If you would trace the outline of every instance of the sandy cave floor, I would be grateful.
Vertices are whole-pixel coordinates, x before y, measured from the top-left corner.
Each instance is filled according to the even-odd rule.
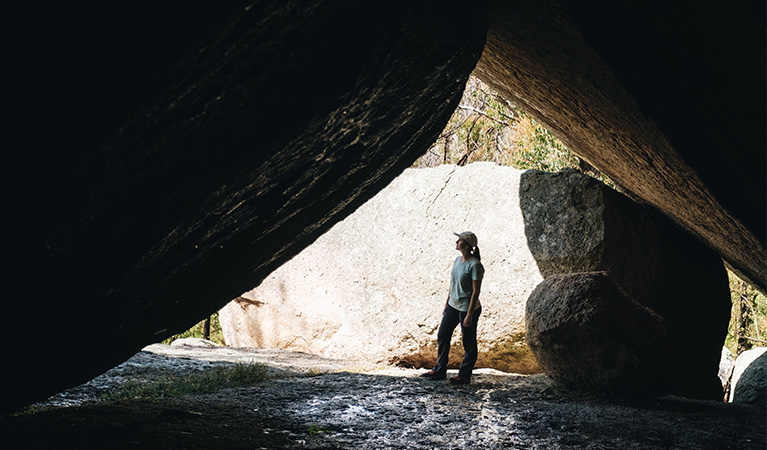
[[[469,386],[451,386],[448,382],[420,379],[418,370],[370,365],[352,361],[338,361],[301,353],[272,350],[165,346],[156,343],[100,377],[35,405],[35,413],[0,416],[0,448],[5,449],[319,449],[687,449],[767,449],[767,412],[752,406],[690,400],[672,397],[646,399],[604,398],[566,392],[556,387],[546,375],[516,375],[480,368]],[[241,362],[260,362],[268,365],[272,378],[256,385],[170,399],[106,403],[92,400],[117,383]]]

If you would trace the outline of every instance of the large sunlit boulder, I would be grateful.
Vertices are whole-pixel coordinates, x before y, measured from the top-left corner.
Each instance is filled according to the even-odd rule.
[[[479,320],[479,366],[517,372],[530,372],[540,370],[524,341],[524,312],[527,296],[542,278],[527,245],[522,213],[519,207],[519,184],[522,171],[489,163],[476,163],[465,167],[445,166],[426,169],[409,169],[373,198],[264,280],[260,285],[229,304],[219,312],[226,343],[231,346],[276,347],[335,357],[400,363],[417,366],[432,366],[436,357],[436,334],[447,297],[452,262],[459,254],[455,249],[455,232],[470,230],[476,233],[485,271],[481,297],[483,312]],[[459,362],[463,353],[457,329],[455,333],[452,361]]]

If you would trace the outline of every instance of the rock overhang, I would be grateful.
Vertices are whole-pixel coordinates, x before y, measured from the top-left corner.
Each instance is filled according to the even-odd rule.
[[[498,91],[501,96],[523,108],[560,138],[572,151],[611,178],[636,199],[657,208],[722,255],[731,268],[764,290],[767,276],[765,205],[767,201],[765,170],[767,163],[765,84],[765,50],[763,17],[766,5],[756,3],[743,8],[709,1],[692,8],[678,5],[668,9],[660,2],[631,2],[618,4],[599,0],[578,2],[566,1],[531,2],[488,1],[488,42],[477,69],[477,76]]]
[[[103,7],[106,22],[96,22],[76,8],[49,19],[26,51],[42,58],[24,68],[29,72],[42,71],[58,60],[69,65],[51,84],[36,85],[36,77],[17,81],[32,91],[11,99],[21,107],[50,104],[60,115],[44,110],[18,118],[17,139],[35,152],[18,151],[12,159],[16,170],[6,178],[9,210],[3,249],[14,265],[7,271],[6,313],[23,319],[12,324],[10,334],[23,337],[10,356],[19,366],[3,406],[8,410],[86,380],[128,358],[143,346],[180,331],[248,289],[379,190],[415,160],[439,134],[459,100],[484,44],[485,17],[481,9],[464,11],[459,2],[313,2],[304,6],[269,1],[189,7],[178,13],[176,4],[154,5],[150,12],[140,5]],[[33,357],[29,349],[44,347],[52,336],[67,336],[44,358]],[[36,119],[52,123],[48,133],[31,133]]]

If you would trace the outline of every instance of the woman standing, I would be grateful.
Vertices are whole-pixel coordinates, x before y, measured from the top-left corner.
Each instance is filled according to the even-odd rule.
[[[454,262],[451,274],[450,289],[442,319],[438,332],[438,351],[437,362],[434,368],[420,376],[434,380],[442,380],[446,378],[451,336],[456,326],[461,323],[462,339],[465,354],[457,376],[450,379],[452,384],[468,384],[478,355],[477,344],[477,322],[481,312],[479,297],[484,270],[480,260],[480,254],[477,244],[477,236],[469,230],[461,233],[453,233],[459,238],[456,242],[456,248],[461,254]]]

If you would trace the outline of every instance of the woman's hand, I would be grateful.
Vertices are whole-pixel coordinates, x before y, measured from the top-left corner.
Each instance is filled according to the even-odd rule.
[[[481,280],[473,280],[472,283],[473,290],[469,305],[468,310],[464,319],[463,324],[464,327],[468,327],[472,326],[473,322],[473,314],[476,307],[481,289]]]

